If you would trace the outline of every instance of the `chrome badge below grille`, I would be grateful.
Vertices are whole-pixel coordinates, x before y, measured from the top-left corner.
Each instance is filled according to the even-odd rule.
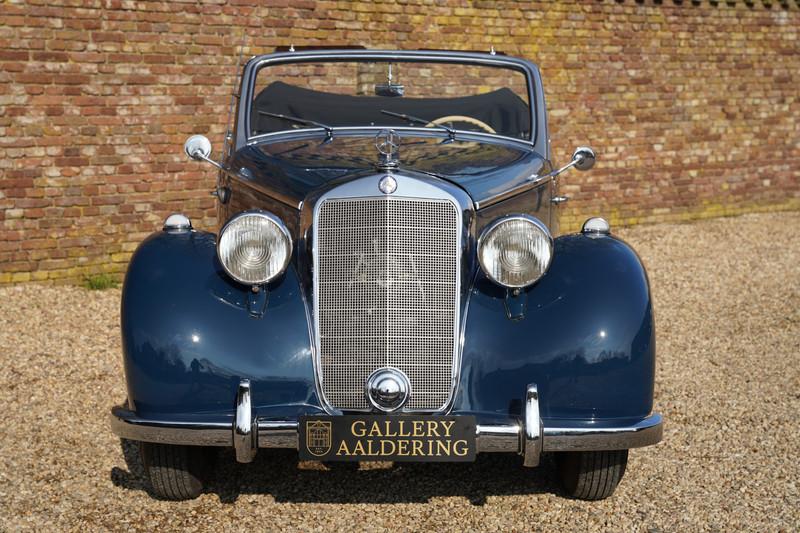
[[[446,405],[451,393],[459,314],[460,214],[452,201],[439,199],[395,198],[383,197],[327,199],[318,206],[315,231],[316,253],[315,290],[318,360],[322,391],[329,405],[340,410],[371,410],[363,388],[371,374],[378,369],[388,367],[399,369],[409,378],[411,392],[404,409],[411,411],[437,411]]]

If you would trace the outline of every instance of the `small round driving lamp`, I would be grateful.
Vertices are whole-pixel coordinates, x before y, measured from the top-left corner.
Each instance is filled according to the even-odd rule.
[[[246,211],[233,216],[221,230],[217,248],[218,257],[223,267],[230,277],[243,284],[254,285],[264,284],[274,279],[285,271],[291,258],[292,246],[291,236],[279,218],[265,211]]]
[[[541,278],[547,270],[553,257],[553,238],[546,226],[540,220],[528,215],[519,214],[503,217],[491,223],[483,232],[478,242],[478,256],[481,267],[486,275],[499,285],[509,288],[523,288],[531,285]]]

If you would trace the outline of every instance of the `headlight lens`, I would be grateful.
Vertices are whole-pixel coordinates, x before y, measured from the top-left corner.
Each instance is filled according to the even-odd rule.
[[[553,239],[547,227],[536,218],[522,214],[508,216],[497,220],[488,226],[479,239],[478,248],[479,263],[487,276],[500,285],[511,288],[519,288],[529,286],[538,280],[548,269],[553,255]]]
[[[261,211],[246,211],[235,216],[222,228],[217,249],[219,259],[226,272],[234,279],[244,284],[264,284],[284,272],[290,260],[292,247],[290,234],[280,219],[269,213]]]

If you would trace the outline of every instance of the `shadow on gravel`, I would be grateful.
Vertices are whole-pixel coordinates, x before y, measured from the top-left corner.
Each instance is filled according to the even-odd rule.
[[[391,468],[360,470],[349,469],[345,466],[331,470],[319,466],[314,469],[298,468],[298,457],[295,451],[261,449],[252,464],[238,464],[229,450],[220,451],[212,481],[207,485],[206,492],[216,494],[222,503],[234,503],[240,495],[255,494],[271,495],[277,502],[304,503],[426,503],[433,497],[462,496],[475,505],[484,505],[489,496],[547,493],[560,493],[556,478],[555,466],[549,456],[543,456],[541,465],[534,469],[524,468],[520,457],[510,454],[480,454],[475,463],[395,463]],[[110,477],[113,485],[127,489],[147,491],[135,442],[124,442],[123,449],[128,471],[116,467],[111,470]]]
[[[115,486],[129,489],[146,491],[149,495],[148,487],[144,481],[144,471],[139,453],[139,447],[137,442],[123,439],[119,439],[125,463],[128,469],[127,471],[117,467],[112,468],[110,474],[111,481]]]

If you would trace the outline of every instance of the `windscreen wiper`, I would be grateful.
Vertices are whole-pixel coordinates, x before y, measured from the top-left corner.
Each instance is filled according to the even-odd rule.
[[[333,140],[333,127],[311,120],[302,118],[279,114],[258,110],[259,114],[299,124],[321,128],[326,132],[326,137],[322,144],[326,144]]]
[[[447,142],[451,142],[455,141],[456,134],[456,130],[444,125],[432,123],[431,121],[418,117],[406,114],[393,112],[386,110],[380,110],[380,113],[405,120],[409,122],[416,123],[426,126],[431,125],[434,127],[444,130],[448,133],[448,138]]]

